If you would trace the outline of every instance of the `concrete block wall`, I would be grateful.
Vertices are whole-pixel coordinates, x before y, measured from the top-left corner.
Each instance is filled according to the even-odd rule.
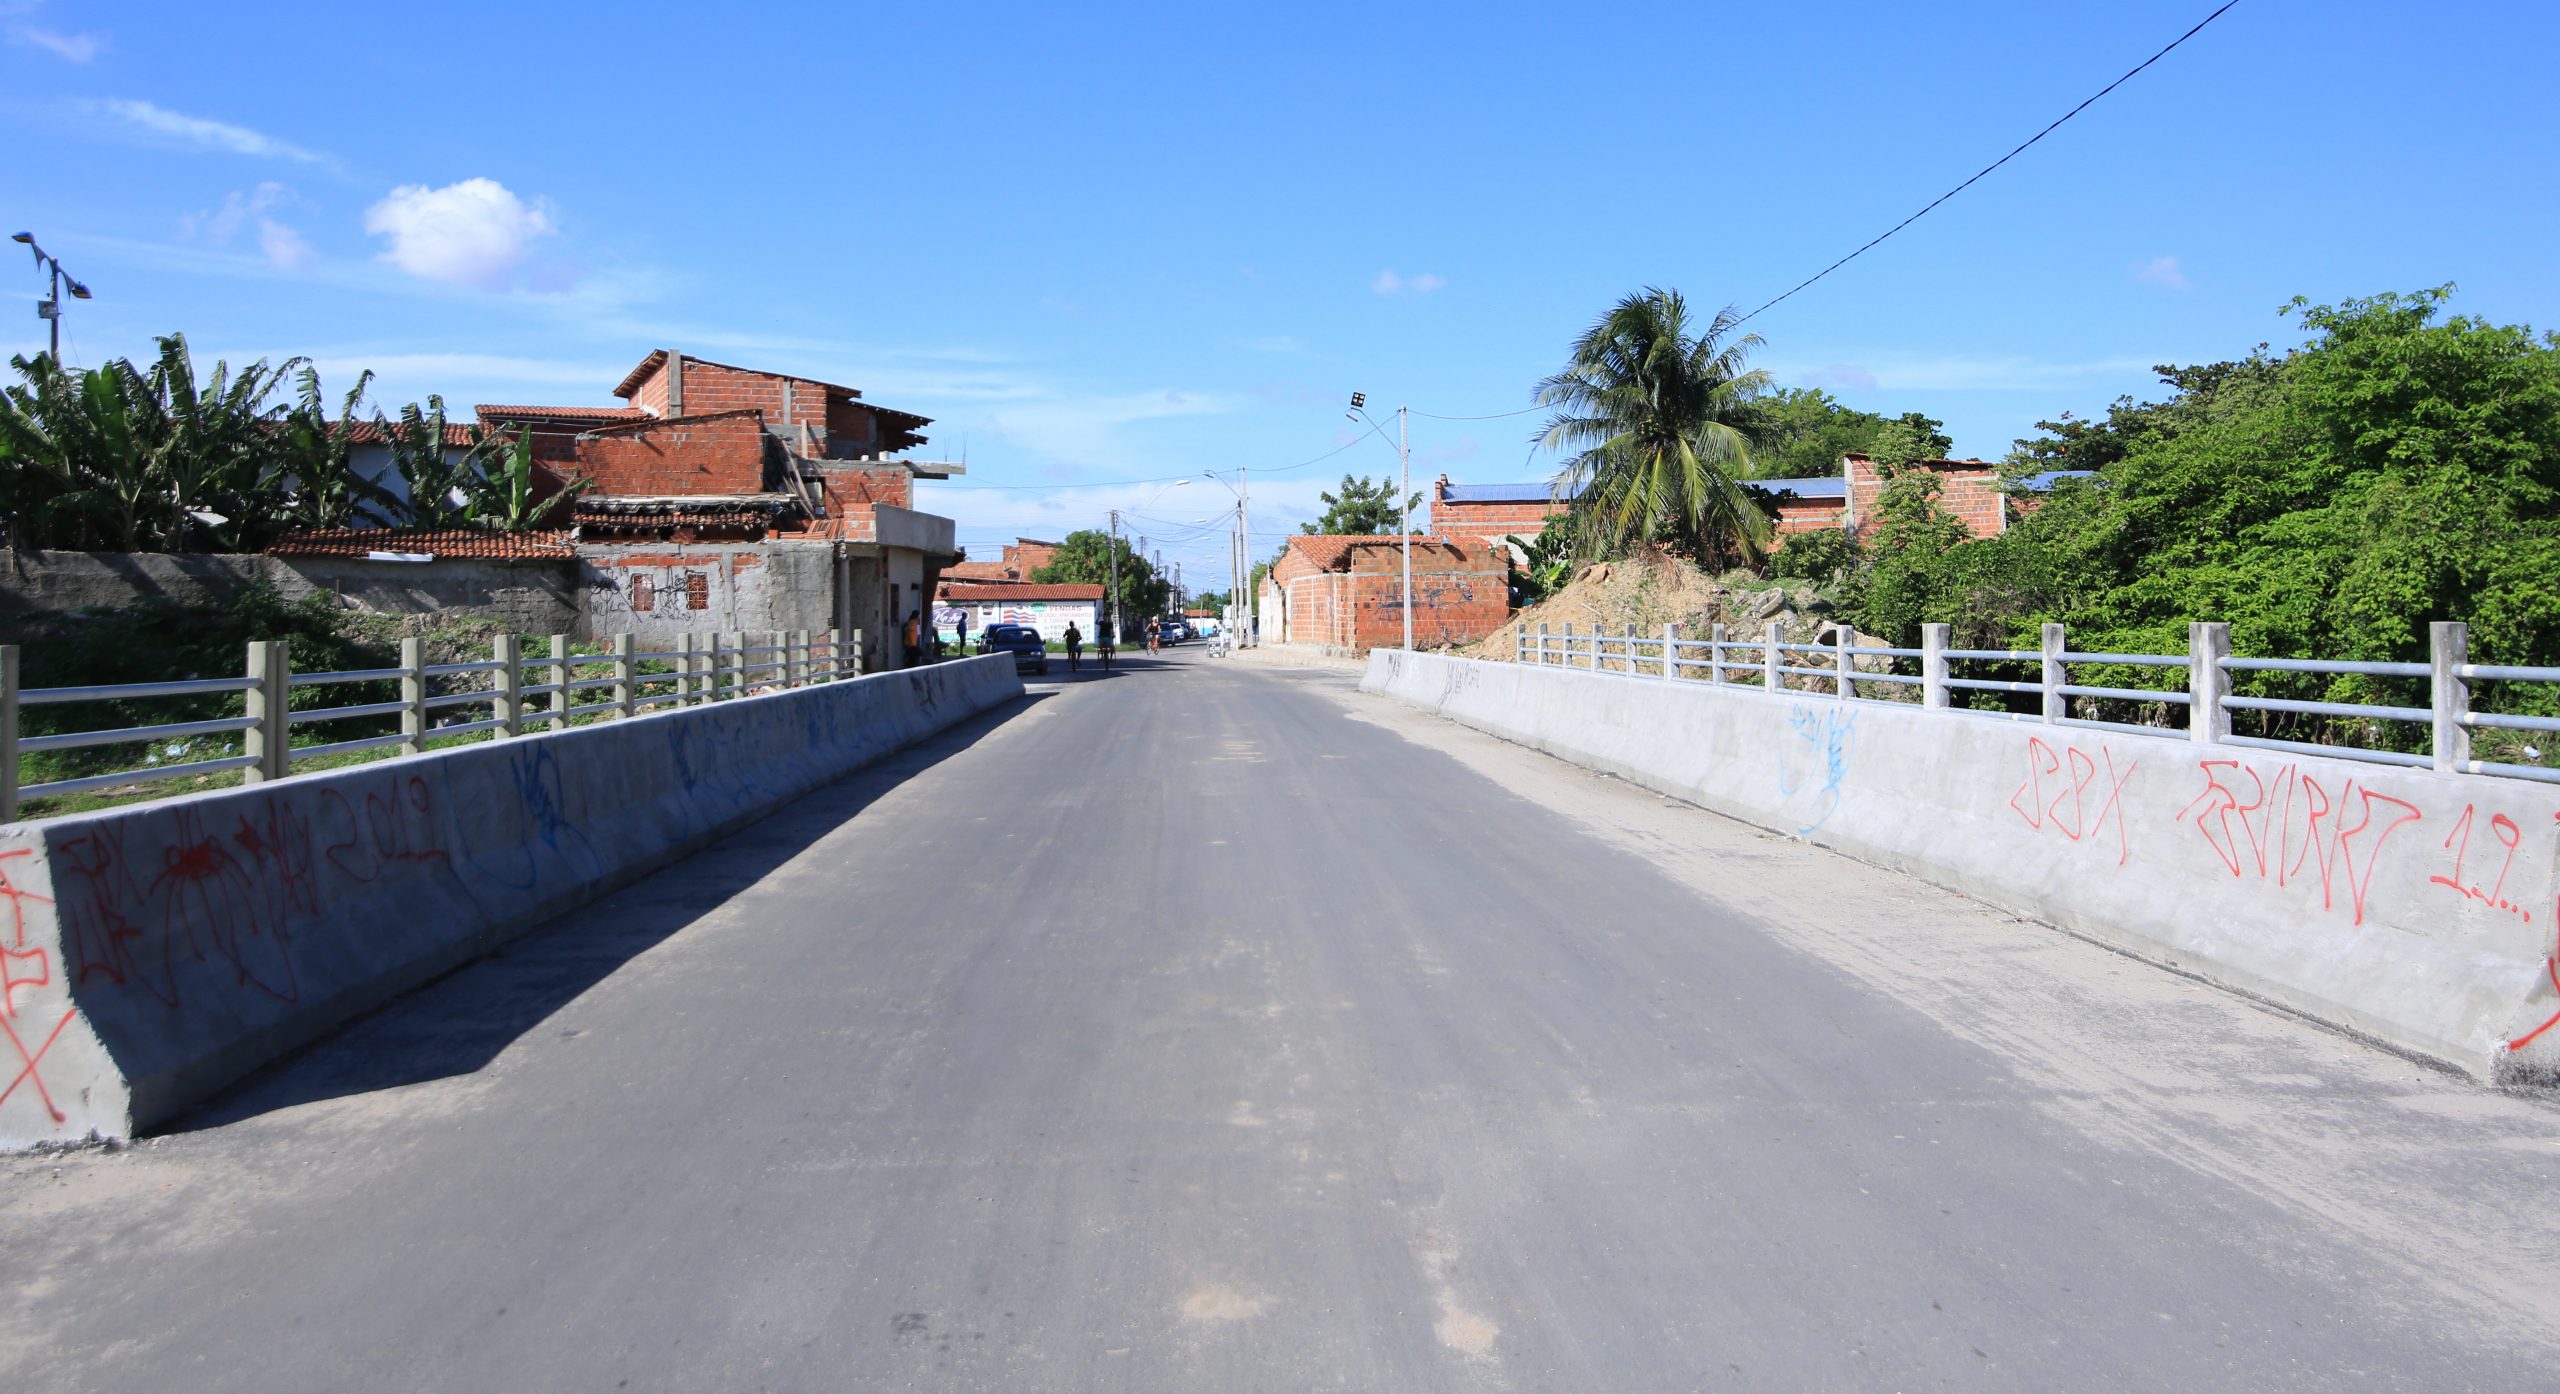
[[[578,548],[586,622],[590,634],[633,633],[644,648],[671,642],[683,635],[803,629],[822,631],[834,625],[833,547],[825,543],[654,543],[586,544]]]
[[[894,749],[1022,694],[1009,657],[994,655],[107,811],[0,828],[0,891],[11,913],[0,934],[0,1032],[17,1045],[0,1077],[0,1147],[132,1136],[357,1015],[553,917],[629,882]]]
[[[1931,880],[2491,1080],[2560,1078],[2560,788],[2513,779],[2444,775],[2330,758],[1824,697],[1382,651],[1371,654],[1363,687],[1693,803]]]

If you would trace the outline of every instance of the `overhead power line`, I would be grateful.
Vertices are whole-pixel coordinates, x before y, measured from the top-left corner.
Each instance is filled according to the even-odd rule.
[[[2161,59],[2234,7],[2240,0],[2228,0],[2179,37],[2008,152],[1894,226],[1736,321],[1737,327],[1825,277],[1892,236],[2014,158],[2084,110]]]

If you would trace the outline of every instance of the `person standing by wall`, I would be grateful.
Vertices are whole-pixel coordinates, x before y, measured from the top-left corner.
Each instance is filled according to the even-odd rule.
[[[902,632],[904,667],[913,668],[919,666],[922,658],[922,643],[920,613],[913,609],[905,621]]]

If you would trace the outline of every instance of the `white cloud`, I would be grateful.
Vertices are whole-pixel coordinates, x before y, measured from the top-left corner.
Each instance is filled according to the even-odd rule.
[[[270,216],[271,209],[296,200],[292,189],[275,181],[264,181],[245,193],[237,190],[227,195],[222,205],[212,212],[188,215],[180,220],[182,237],[218,248],[228,246],[244,226],[254,225],[260,251],[270,265],[289,271],[305,271],[317,263],[318,255],[298,231]]]
[[[555,224],[539,202],[528,204],[493,179],[473,178],[440,188],[414,185],[399,186],[366,213],[365,231],[391,241],[383,259],[420,278],[483,289],[499,289],[525,257],[533,239],[555,232]]]
[[[1447,281],[1435,274],[1425,273],[1405,277],[1390,269],[1381,271],[1372,282],[1372,291],[1380,295],[1426,295],[1444,287]]]
[[[285,159],[308,164],[334,164],[331,158],[242,126],[176,113],[144,101],[112,99],[83,104],[86,111],[109,118],[129,132],[162,142],[232,154]]]
[[[1243,342],[1243,347],[1256,352],[1291,354],[1302,352],[1302,344],[1292,335],[1274,335],[1249,338]]]
[[[1017,402],[994,411],[989,422],[997,432],[1038,454],[1085,464],[1115,463],[1126,459],[1128,453],[1118,440],[1119,428],[1138,422],[1178,417],[1222,414],[1236,405],[1224,396],[1167,390],[1156,390],[1101,397],[1055,397]]]
[[[94,35],[65,33],[25,24],[12,24],[7,31],[11,41],[22,46],[45,50],[69,62],[83,64],[90,62],[105,46],[103,40]]]
[[[2173,256],[2160,256],[2136,263],[2134,270],[2134,279],[2142,283],[2177,291],[2192,290],[2192,285],[2182,268],[2180,258]]]

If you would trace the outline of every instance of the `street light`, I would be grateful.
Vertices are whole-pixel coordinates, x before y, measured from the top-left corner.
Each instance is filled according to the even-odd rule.
[[[1255,634],[1254,614],[1255,598],[1252,592],[1252,554],[1249,519],[1249,467],[1240,465],[1237,470],[1239,483],[1230,486],[1213,471],[1203,471],[1202,476],[1220,484],[1237,497],[1237,538],[1232,570],[1233,590],[1238,599],[1230,603],[1240,605],[1237,616],[1239,646],[1252,646]]]
[[[1399,489],[1398,493],[1403,574],[1402,583],[1403,646],[1407,652],[1413,649],[1411,529],[1410,508],[1411,501],[1408,432],[1408,408],[1398,406],[1399,425],[1397,447],[1400,463]],[[1346,417],[1356,422],[1367,421],[1375,430],[1376,424],[1365,412],[1365,393],[1354,391]]]
[[[36,242],[33,233],[22,231],[12,235],[12,241],[29,246],[39,266],[45,268],[50,279],[49,295],[38,303],[38,317],[48,321],[50,333],[50,358],[58,369],[60,362],[60,297],[66,283],[73,297],[82,300],[93,299],[90,288],[65,272],[59,261],[48,254]]]

